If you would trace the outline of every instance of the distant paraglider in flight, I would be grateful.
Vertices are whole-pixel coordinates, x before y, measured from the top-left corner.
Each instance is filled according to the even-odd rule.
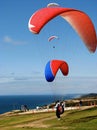
[[[85,13],[79,10],[74,9],[70,8],[65,8],[58,6],[59,7],[55,6],[53,9],[51,6],[47,6],[49,7],[43,8],[37,11],[30,17],[28,25],[29,29],[32,33],[38,34],[43,27],[51,20],[57,16],[61,16],[64,19],[71,25],[81,38],[87,47],[90,52],[95,52],[97,44],[96,32],[93,24],[89,16]]]
[[[56,7],[57,6],[58,8],[59,4],[55,3],[50,3],[46,6],[49,7]]]
[[[49,37],[48,40],[49,42],[53,40],[54,39],[58,39],[58,36],[53,35]]]
[[[59,37],[54,35],[53,35],[49,37],[48,40],[49,42],[55,39],[59,39]],[[55,48],[55,46],[52,47]]]
[[[58,71],[58,70],[62,70],[61,71],[64,76],[67,76],[69,72],[69,68],[68,64],[64,61],[60,60],[53,60],[49,61],[46,65],[45,70],[45,78],[48,82],[52,82],[55,78]]]

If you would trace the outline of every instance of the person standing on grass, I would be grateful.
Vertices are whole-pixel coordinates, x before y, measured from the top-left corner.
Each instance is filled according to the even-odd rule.
[[[59,111],[60,102],[58,100],[56,103],[55,109],[56,107],[56,115],[58,119],[59,121],[60,119],[60,109]]]
[[[60,119],[60,115],[64,113],[64,106],[63,102],[61,102],[57,101],[56,104],[55,109],[56,107],[56,115],[58,119],[59,121]]]

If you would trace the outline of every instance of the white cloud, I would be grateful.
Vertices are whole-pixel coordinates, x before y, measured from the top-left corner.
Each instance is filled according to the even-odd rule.
[[[32,77],[30,76],[17,76],[11,75],[13,76],[0,76],[0,83],[8,83],[22,81],[28,81],[32,80]]]
[[[11,93],[17,94],[21,92],[22,95],[22,91],[23,89],[23,94],[32,94],[30,93],[37,94],[45,94],[50,93],[55,94],[59,94],[76,93],[93,93],[93,92],[97,93],[97,77],[77,77],[61,78],[57,78],[53,81],[55,82],[47,82],[44,77],[38,77],[40,76],[35,77],[27,76],[22,76],[18,75],[20,76],[10,75],[12,76],[4,76],[6,77],[2,76],[0,78],[0,92],[2,95],[2,92],[5,87],[6,91],[7,94],[7,89],[9,92],[9,89]],[[5,91],[3,92],[4,94],[5,92]]]
[[[13,82],[15,80],[11,77],[1,77],[0,79],[0,83],[4,83]]]
[[[5,41],[3,42],[10,43],[12,42],[12,39],[10,37],[6,36],[5,36],[3,40]]]
[[[15,40],[9,36],[4,36],[3,40],[5,43],[9,43],[15,45],[27,44],[26,43],[25,41],[19,41]]]

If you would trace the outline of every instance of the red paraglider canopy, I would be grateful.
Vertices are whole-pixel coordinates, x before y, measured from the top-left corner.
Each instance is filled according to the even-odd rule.
[[[54,18],[59,15],[60,16],[66,20],[75,30],[79,35],[84,42],[87,47],[88,48],[90,52],[95,52],[97,44],[96,32],[93,24],[91,20],[88,15],[83,12],[82,11],[70,8],[66,8],[58,7],[57,6],[53,8],[51,7],[49,7],[43,8],[35,12],[31,17],[28,24],[29,30],[34,33],[38,34],[40,31],[44,26],[46,24],[51,20]]]
[[[45,78],[48,82],[52,82],[55,78],[58,71],[58,70],[62,70],[61,71],[64,76],[67,76],[69,72],[69,67],[67,63],[68,62],[66,62],[62,60],[53,60],[49,61],[46,65],[45,70]]]

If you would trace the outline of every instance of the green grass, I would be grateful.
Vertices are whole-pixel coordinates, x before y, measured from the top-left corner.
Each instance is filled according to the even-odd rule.
[[[0,116],[0,130],[63,130],[61,129],[66,130],[97,130],[97,108],[95,107],[90,109],[84,110],[75,110],[65,111],[63,115],[61,115],[61,120],[57,120],[56,115],[55,117],[55,112],[42,113],[32,114],[20,115],[6,116]],[[35,125],[30,125],[33,124]]]

